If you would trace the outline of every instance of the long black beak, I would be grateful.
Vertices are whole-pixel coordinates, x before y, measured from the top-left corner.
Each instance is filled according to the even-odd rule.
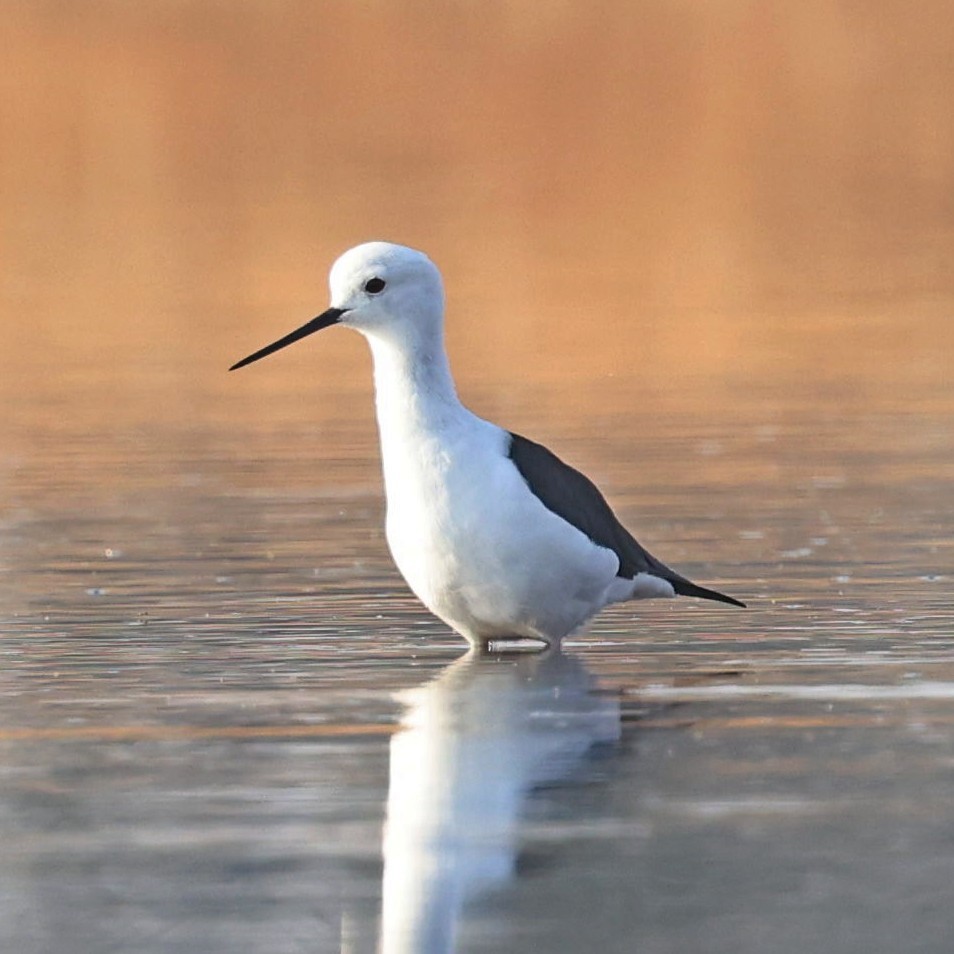
[[[267,356],[299,340],[338,322],[347,309],[341,309],[332,307],[294,331],[242,359],[230,367],[230,371],[236,370]]]

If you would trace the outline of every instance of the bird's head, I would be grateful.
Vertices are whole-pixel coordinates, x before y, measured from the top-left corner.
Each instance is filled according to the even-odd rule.
[[[442,281],[438,269],[423,253],[407,247],[384,242],[368,242],[352,248],[339,257],[332,267],[329,280],[331,299],[331,307],[298,329],[236,363],[230,370],[237,369],[275,352],[313,333],[335,324],[353,328],[371,338],[407,339],[416,334],[439,334],[443,315],[444,298]]]

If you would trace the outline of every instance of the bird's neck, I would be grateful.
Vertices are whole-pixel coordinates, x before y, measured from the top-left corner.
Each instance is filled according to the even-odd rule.
[[[427,437],[445,432],[469,414],[458,400],[441,334],[397,339],[369,337],[373,358],[377,417],[384,453],[397,442],[406,446],[417,437]]]

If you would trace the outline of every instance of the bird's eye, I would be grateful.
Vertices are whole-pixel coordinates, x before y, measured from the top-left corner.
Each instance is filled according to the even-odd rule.
[[[366,282],[363,289],[369,294],[374,295],[378,294],[383,291],[386,286],[386,282],[384,280],[377,277],[373,277]]]

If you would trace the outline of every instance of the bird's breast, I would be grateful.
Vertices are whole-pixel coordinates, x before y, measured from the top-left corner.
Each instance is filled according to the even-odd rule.
[[[384,470],[387,499],[387,538],[396,562],[411,586],[428,605],[433,605],[441,595],[460,586],[462,576],[479,556],[478,538],[482,529],[493,518],[486,483],[479,464],[474,468],[474,458],[482,455],[468,452],[466,440],[424,438],[403,447],[390,449],[384,456]]]
[[[614,576],[617,560],[545,508],[530,491],[507,455],[509,435],[489,425],[463,435],[415,440],[413,452],[410,444],[385,449],[384,467],[387,496],[387,537],[394,559],[411,588],[432,611],[454,625],[475,629],[542,628],[547,614],[560,605],[590,606]]]

